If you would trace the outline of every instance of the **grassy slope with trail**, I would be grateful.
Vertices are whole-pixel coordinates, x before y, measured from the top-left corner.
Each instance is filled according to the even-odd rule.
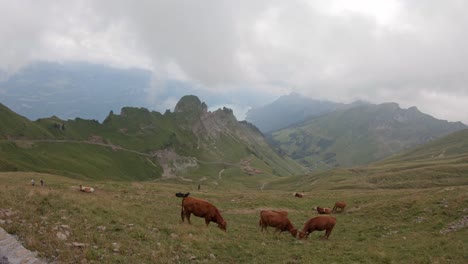
[[[336,169],[324,172],[310,174],[303,177],[288,177],[274,181],[269,184],[270,188],[277,188],[295,190],[309,190],[320,187],[329,189],[338,188],[365,188],[369,189],[390,188],[396,189],[401,188],[424,188],[440,186],[455,186],[468,185],[468,129],[453,133],[447,136],[382,160],[365,166],[350,168]]]

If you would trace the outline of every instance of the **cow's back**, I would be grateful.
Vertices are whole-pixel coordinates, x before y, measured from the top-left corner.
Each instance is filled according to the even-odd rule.
[[[273,211],[261,210],[260,215],[261,221],[265,223],[266,225],[274,227],[282,228],[288,225],[289,221],[287,217],[287,212],[281,211]]]
[[[192,213],[196,216],[202,217],[215,215],[216,211],[216,209],[213,205],[206,201],[199,199],[191,197],[184,197],[182,205],[186,211]]]
[[[336,218],[331,216],[320,216],[310,219],[308,225],[312,228],[316,230],[324,230],[333,227],[336,223]]]

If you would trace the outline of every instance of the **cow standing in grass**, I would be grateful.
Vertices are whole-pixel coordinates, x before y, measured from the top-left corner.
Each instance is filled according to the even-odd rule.
[[[315,207],[314,210],[315,210],[320,214],[331,214],[332,212],[333,211],[329,208],[323,208],[319,206]]]
[[[301,232],[299,232],[299,239],[305,238],[309,237],[307,236],[314,231],[321,231],[326,230],[325,235],[321,238],[326,239],[328,239],[336,223],[336,218],[331,216],[319,216],[310,219],[306,222]]]
[[[225,231],[227,224],[215,206],[208,202],[197,198],[189,197],[189,193],[185,194],[180,193],[176,193],[176,197],[182,197],[182,201],[181,218],[183,222],[186,217],[190,225],[191,224],[190,217],[192,213],[196,216],[200,217],[205,218],[206,227],[211,222],[217,223],[219,228]]]
[[[335,204],[335,205],[332,210],[334,214],[335,213],[340,212],[340,213],[344,211],[344,210],[347,205],[345,201],[337,201]],[[340,209],[340,211],[337,210]]]
[[[285,231],[289,231],[293,237],[296,237],[297,233],[297,229],[295,229],[288,218],[288,213],[285,211],[273,211],[261,210],[260,215],[259,226],[261,227],[262,233],[264,229],[266,230],[268,226],[274,227],[275,228],[275,232],[278,231],[282,232]]]

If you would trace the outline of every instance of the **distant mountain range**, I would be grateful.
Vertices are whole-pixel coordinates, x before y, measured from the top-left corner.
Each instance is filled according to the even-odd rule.
[[[63,120],[57,117],[43,118],[33,122],[17,114],[0,103],[0,171],[33,171],[50,173],[80,178],[85,177],[101,179],[127,179],[140,180],[183,177],[202,178],[218,177],[218,173],[224,173],[225,177],[229,175],[244,175],[281,176],[305,173],[305,168],[289,158],[278,155],[267,143],[264,137],[256,127],[244,121],[238,122],[230,109],[225,108],[210,112],[206,104],[201,102],[196,96],[184,96],[177,104],[173,112],[167,111],[163,113],[149,111],[145,108],[123,107],[120,113],[110,112],[102,123],[92,120],[77,118],[73,120]]]
[[[64,119],[73,119],[77,117],[89,119],[103,120],[111,110],[118,110],[125,106],[150,107],[146,98],[145,89],[149,89],[151,77],[150,72],[139,69],[120,69],[79,62],[56,63],[38,62],[27,66],[7,79],[0,82],[0,90],[1,102],[16,112],[32,120],[47,117],[54,115]]]
[[[254,89],[242,94],[234,90],[218,91],[214,92],[192,83],[179,80],[160,78],[148,70],[134,68],[124,69],[84,62],[66,62],[60,63],[39,61],[28,65],[11,75],[0,79],[0,102],[19,114],[33,120],[54,115],[64,120],[77,118],[92,119],[102,122],[111,110],[118,111],[123,107],[144,107],[150,110],[163,112],[167,109],[172,109],[181,97],[188,94],[196,94],[215,110],[220,107],[227,106],[234,110],[239,120],[243,120],[245,113],[249,107],[275,99],[272,95],[264,94]]]
[[[273,102],[267,105],[250,109],[246,115],[246,120],[256,125],[262,132],[266,133],[278,130],[303,121],[309,118],[330,112],[345,106],[344,104],[317,100],[302,96],[296,93],[293,93],[288,95],[282,96]]]
[[[374,104],[360,104],[354,105],[328,112],[280,130],[269,133],[267,135],[271,143],[278,148],[280,152],[286,154],[312,170],[325,170],[337,167],[347,167],[366,164],[379,160],[414,146],[436,139],[467,127],[460,122],[450,122],[439,120],[420,112],[415,106],[408,109],[401,109],[396,103]]]

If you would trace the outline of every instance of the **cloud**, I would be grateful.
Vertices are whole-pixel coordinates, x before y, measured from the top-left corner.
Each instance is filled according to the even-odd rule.
[[[279,95],[295,91],[315,98],[349,102],[358,98],[375,102],[392,101],[424,108],[437,117],[468,122],[468,116],[460,113],[462,107],[453,107],[448,104],[468,105],[468,36],[467,2],[458,0],[438,1],[359,0],[351,2],[342,0],[322,1],[254,1],[211,0],[207,1],[158,1],[92,0],[62,1],[46,0],[39,3],[32,1],[1,1],[0,6],[0,70],[12,71],[33,60],[84,60],[124,67],[142,67],[153,71],[156,79],[154,90],[167,89],[164,79],[176,79],[192,84],[197,90],[241,95],[247,91],[256,90],[256,94]],[[158,95],[161,91],[150,94]]]

